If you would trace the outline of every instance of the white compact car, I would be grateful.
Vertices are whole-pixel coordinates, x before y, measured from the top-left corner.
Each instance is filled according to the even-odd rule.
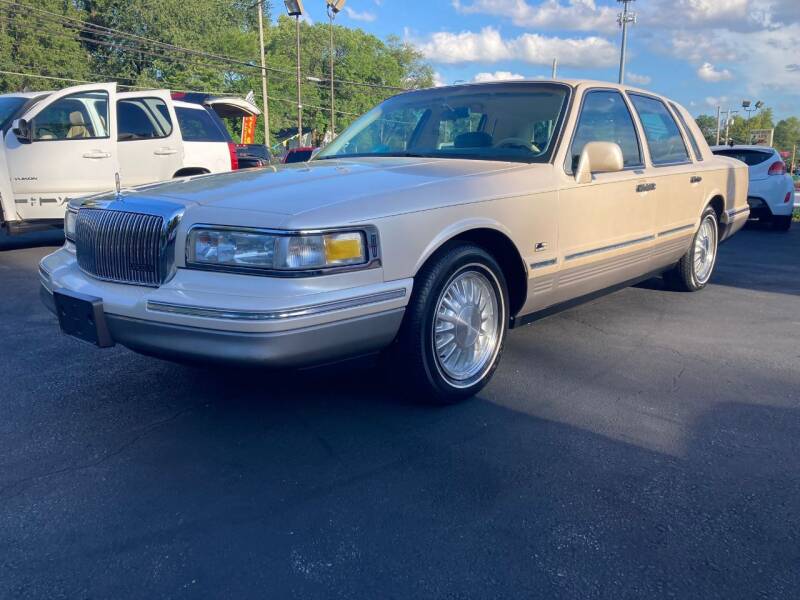
[[[199,96],[194,98],[164,90],[151,90],[120,93],[111,83],[75,86],[58,91],[0,95],[0,223],[11,233],[62,225],[67,202],[71,199],[114,189],[118,178],[121,186],[130,187],[184,176],[235,170],[238,165],[235,146],[219,116],[260,115],[258,108],[241,98]]]
[[[749,169],[749,185],[748,202],[751,211],[750,217],[771,223],[774,228],[786,232],[791,228],[794,199],[794,185],[792,177],[788,174],[784,160],[775,149],[770,147],[737,145],[738,146],[716,146],[712,148],[713,154],[734,158],[746,163]]]

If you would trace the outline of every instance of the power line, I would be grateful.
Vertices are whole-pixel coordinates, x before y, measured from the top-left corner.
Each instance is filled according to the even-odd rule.
[[[111,38],[117,36],[139,45],[136,51],[162,58],[165,56],[142,48],[142,42],[152,44],[170,50],[237,65],[260,71],[262,67],[258,65],[254,61],[246,62],[229,57],[183,47],[109,27],[99,25],[29,5],[13,0],[0,0],[0,3],[40,13],[37,18],[47,21],[54,22],[75,29],[81,24],[90,33]],[[334,79],[333,83],[397,91],[408,91],[408,88],[383,84],[352,80]],[[93,43],[113,47],[119,47],[111,43],[78,36],[78,40],[88,43]],[[273,67],[266,67],[267,72],[281,73],[286,75],[295,76],[295,71]],[[330,78],[314,78],[320,81],[309,80],[313,83],[318,83],[330,82]]]

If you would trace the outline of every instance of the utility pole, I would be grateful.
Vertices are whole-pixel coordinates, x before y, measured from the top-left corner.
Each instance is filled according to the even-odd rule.
[[[298,145],[302,145],[302,138],[303,134],[302,125],[302,114],[303,108],[302,104],[301,81],[301,71],[300,28],[300,16],[299,14],[295,16],[296,22],[296,52],[297,74],[297,96],[298,118]]]
[[[729,107],[725,113],[726,117],[725,122],[726,122],[725,137],[725,144],[728,144],[730,139],[729,134],[732,117],[733,115],[738,113],[740,111],[734,111]]]
[[[618,23],[622,29],[622,39],[620,57],[619,80],[619,84],[623,84],[625,77],[625,71],[627,44],[628,23],[635,24],[637,21],[637,17],[635,13],[629,11],[629,4],[636,0],[616,0],[623,4],[623,12],[618,15]]]
[[[334,40],[334,20],[336,16],[343,8],[346,0],[326,0],[329,22],[330,44],[329,48],[330,104],[330,114],[331,142],[335,136],[335,100],[334,77],[334,57],[335,53]]]
[[[716,143],[717,147],[720,143],[721,131],[721,106],[718,105],[716,108],[717,117],[716,138]]]
[[[553,59],[552,68],[552,79],[556,79],[557,77],[558,61],[557,57]]]
[[[265,47],[263,21],[264,0],[260,0],[256,5],[258,12],[258,21],[260,48],[261,70],[263,104],[264,126],[264,142],[265,146],[270,147],[269,137],[269,118],[268,95],[268,88],[267,73],[265,55]]]

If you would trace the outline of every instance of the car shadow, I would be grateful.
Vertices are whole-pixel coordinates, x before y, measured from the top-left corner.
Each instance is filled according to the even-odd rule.
[[[61,246],[64,242],[64,237],[63,230],[57,229],[29,233],[18,235],[9,235],[0,227],[0,251],[14,250],[52,246]]]

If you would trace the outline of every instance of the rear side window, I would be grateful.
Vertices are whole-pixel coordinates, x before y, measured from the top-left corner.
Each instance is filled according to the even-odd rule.
[[[689,127],[682,113],[674,103],[670,103],[673,111],[682,125],[692,146],[693,151],[695,156],[698,161],[703,161],[703,157],[699,145],[693,131]]]
[[[622,150],[625,168],[629,168],[643,165],[639,141],[629,109],[620,93],[612,90],[589,91],[585,97],[569,155],[571,173],[575,170],[584,147],[587,143],[595,141],[613,142],[619,145]]]
[[[176,113],[182,136],[185,141],[208,142],[228,142],[227,137],[205,109],[193,109],[181,107],[176,107]]]
[[[160,98],[136,98],[117,101],[118,141],[129,141],[164,138],[169,136],[172,132],[172,125],[166,105]]]
[[[649,147],[651,159],[654,165],[664,165],[689,162],[690,160],[687,148],[680,133],[679,127],[663,102],[657,99],[637,94],[628,94],[640,118]]]
[[[724,149],[722,150],[714,150],[715,155],[725,156],[737,159],[745,163],[749,166],[755,166],[763,163],[773,157],[773,153],[755,150],[735,149]]]

